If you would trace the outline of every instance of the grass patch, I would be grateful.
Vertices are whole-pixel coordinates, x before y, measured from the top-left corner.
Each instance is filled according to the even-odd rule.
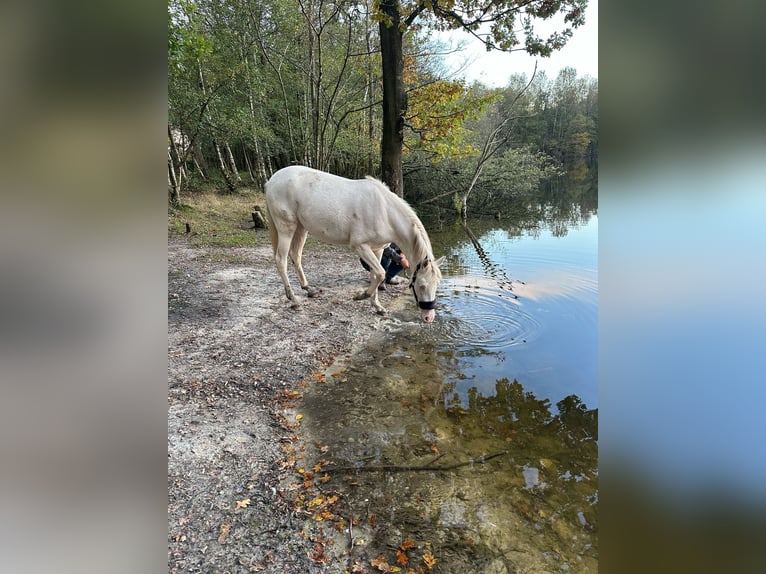
[[[182,199],[182,205],[177,208],[168,207],[168,237],[187,236],[192,245],[199,246],[224,247],[253,246],[262,242],[263,233],[260,229],[254,232],[251,214],[254,206],[259,205],[265,210],[265,198],[263,194],[249,190],[243,190],[232,194],[221,194],[210,191],[187,192]],[[191,229],[191,234],[186,233],[187,223]]]

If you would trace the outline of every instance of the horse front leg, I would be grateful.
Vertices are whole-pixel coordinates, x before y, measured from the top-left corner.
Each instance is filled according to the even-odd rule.
[[[370,268],[370,284],[367,289],[358,293],[354,298],[356,300],[371,299],[371,303],[378,314],[383,315],[387,312],[378,299],[378,286],[385,280],[385,271],[381,265],[380,260],[370,248],[366,246],[360,246],[357,250],[358,254]]]

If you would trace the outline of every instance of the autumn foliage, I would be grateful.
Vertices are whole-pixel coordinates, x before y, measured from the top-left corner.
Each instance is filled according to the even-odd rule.
[[[477,150],[466,141],[463,123],[466,119],[477,117],[486,106],[497,99],[496,91],[486,91],[479,93],[466,87],[465,82],[434,78],[426,71],[419,69],[415,57],[407,56],[404,63],[404,81],[408,91],[408,110],[406,120],[409,131],[405,138],[405,151],[420,150],[429,153],[435,162],[448,157],[465,157],[477,154]]]

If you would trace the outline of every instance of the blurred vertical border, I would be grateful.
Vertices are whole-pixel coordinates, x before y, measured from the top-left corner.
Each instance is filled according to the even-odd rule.
[[[766,80],[766,47],[761,28],[766,19],[766,3],[719,1],[602,2],[599,16],[601,133],[599,273],[600,437],[600,571],[609,573],[762,572],[766,566],[766,419],[766,303],[763,296],[766,277]]]
[[[0,7],[0,283],[0,457],[0,552],[6,572],[154,572],[166,562],[166,340],[166,107],[167,5],[143,0],[44,2],[8,1]]]

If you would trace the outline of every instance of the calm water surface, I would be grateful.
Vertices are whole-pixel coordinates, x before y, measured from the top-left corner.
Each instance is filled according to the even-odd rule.
[[[347,470],[334,473],[331,485],[344,495],[347,513],[355,518],[353,562],[368,566],[382,557],[394,565],[405,540],[413,541],[400,570],[426,568],[426,558],[436,558],[439,572],[500,574],[515,572],[597,572],[598,553],[597,384],[597,216],[589,213],[568,219],[520,225],[513,221],[469,221],[467,225],[426,223],[437,256],[446,255],[436,322],[428,326],[420,322],[409,293],[400,295],[390,306],[390,318],[385,330],[363,349],[331,366],[326,380],[304,396],[304,429],[323,449],[324,459]]]
[[[435,328],[442,336],[439,347],[444,356],[455,359],[455,391],[464,399],[468,390],[476,386],[480,392],[491,391],[497,378],[506,377],[522,381],[526,390],[555,404],[566,396],[575,394],[591,408],[597,408],[597,218],[594,214],[588,220],[569,227],[563,236],[555,236],[550,229],[519,230],[512,223],[492,222],[469,222],[469,227],[478,241],[480,250],[468,239],[455,241],[455,233],[431,231],[435,252],[449,255],[444,274],[440,321]]]

